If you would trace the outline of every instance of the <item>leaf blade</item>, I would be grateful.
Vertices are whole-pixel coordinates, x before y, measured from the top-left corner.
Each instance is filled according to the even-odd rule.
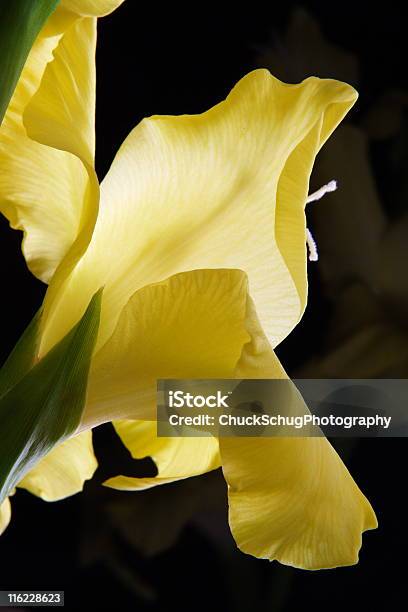
[[[93,296],[83,317],[71,331],[11,389],[0,400],[0,503],[32,467],[58,443],[66,439],[76,431],[80,422],[85,402],[88,373],[99,326],[102,289]]]
[[[30,370],[34,363],[36,355],[38,343],[42,309],[40,309],[35,315],[1,368],[0,371],[0,398],[4,395],[22,379],[26,373]]]

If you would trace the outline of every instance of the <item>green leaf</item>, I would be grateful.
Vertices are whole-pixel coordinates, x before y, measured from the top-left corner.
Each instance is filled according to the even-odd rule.
[[[0,398],[20,381],[31,368],[34,363],[36,355],[38,343],[40,325],[42,310],[40,309],[34,317],[15,346],[8,358],[0,370]]]
[[[57,444],[73,434],[78,428],[84,407],[89,369],[99,325],[100,310],[102,290],[94,296],[81,320],[53,349],[0,398],[0,504],[31,468]],[[36,337],[33,331],[39,323],[33,323],[33,327],[21,341],[23,346],[33,346],[32,340],[28,342],[27,337]],[[15,350],[21,354],[21,347]],[[5,365],[10,364],[11,356]],[[13,363],[24,363],[18,360]]]
[[[48,17],[55,9],[60,0],[3,0],[0,4],[0,125],[30,50],[38,34]]]

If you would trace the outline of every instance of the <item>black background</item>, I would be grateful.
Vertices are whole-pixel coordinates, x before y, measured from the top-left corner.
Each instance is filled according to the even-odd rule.
[[[14,498],[12,523],[0,541],[0,588],[33,589],[65,589],[66,607],[74,610],[80,601],[90,610],[116,606],[118,610],[208,609],[293,611],[309,605],[313,610],[344,609],[405,609],[406,533],[405,473],[408,447],[405,439],[367,439],[359,441],[345,461],[376,510],[381,528],[365,535],[358,566],[322,572],[306,572],[251,558],[236,550],[226,527],[225,493],[221,479],[211,475],[192,481],[193,485],[170,485],[160,493],[130,494],[144,509],[143,521],[135,510],[135,528],[156,533],[159,541],[166,538],[161,532],[178,519],[183,505],[194,499],[194,517],[186,520],[176,541],[165,550],[148,557],[134,547],[105,512],[106,505],[125,496],[112,491],[99,491],[98,482],[118,471],[139,474],[152,469],[148,462],[133,462],[108,425],[95,433],[95,447],[101,464],[94,484],[86,484],[85,493],[56,504],[48,504],[20,490]],[[128,0],[118,11],[99,22],[97,114],[97,172],[103,178],[117,149],[132,127],[146,115],[202,112],[225,97],[236,81],[251,69],[262,66],[260,59],[264,50],[285,31],[294,2],[285,2],[266,10],[256,2],[224,12],[221,5],[190,4],[190,8],[141,7],[133,0]],[[374,99],[388,88],[406,89],[406,27],[404,19],[394,11],[392,2],[377,9],[365,3],[343,4],[311,2],[303,4],[316,19],[329,40],[354,53],[361,63],[360,100],[351,117],[355,122]],[[4,359],[40,304],[45,287],[27,272],[20,250],[21,234],[10,230],[5,220],[1,220],[2,355]],[[290,373],[296,369],[312,349],[318,352],[332,308],[322,290],[318,266],[311,268],[309,305],[303,321],[279,350],[279,356]],[[372,150],[377,185],[382,193],[387,192],[387,176]],[[210,503],[199,495],[215,498]]]

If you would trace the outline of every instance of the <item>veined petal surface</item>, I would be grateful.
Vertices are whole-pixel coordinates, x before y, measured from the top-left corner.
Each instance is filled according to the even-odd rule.
[[[92,216],[92,227],[96,217],[98,195],[96,181],[84,165],[83,159],[93,164],[94,134],[94,111],[96,19],[82,19],[59,7],[51,17],[37,39],[30,53],[0,130],[0,210],[9,220],[12,228],[24,230],[23,251],[31,271],[42,280],[48,282],[86,223],[88,216]],[[59,140],[48,140],[40,132],[40,127]],[[59,111],[61,116],[60,127],[58,132],[56,117]],[[31,126],[30,116],[35,120]]]
[[[273,346],[283,339],[298,321],[303,311],[306,295],[305,225],[304,210],[311,167],[318,149],[355,101],[356,93],[350,86],[334,81],[311,78],[298,85],[284,85],[265,70],[256,70],[242,79],[223,102],[202,115],[171,117],[152,117],[141,122],[126,139],[101,187],[101,207],[90,246],[60,291],[49,313],[41,350],[46,351],[66,332],[81,315],[91,294],[101,286],[105,287],[98,347],[102,346],[113,332],[123,307],[139,288],[162,280],[180,272],[203,268],[238,268],[248,273],[250,293],[253,297],[263,327]]]
[[[121,476],[114,477],[103,483],[107,486],[121,490],[140,490],[186,478],[202,474],[220,467],[218,440],[212,437],[174,438],[157,437],[156,423],[151,421],[122,421],[116,423],[115,427],[123,442],[129,450],[134,458],[152,457],[157,467],[158,473],[157,477],[139,478]]]
[[[75,494],[82,491],[85,481],[92,477],[97,467],[97,462],[93,452],[92,439],[92,431],[85,431],[65,441],[57,446],[36,465],[20,482],[17,486],[27,490],[46,501],[56,501]]]
[[[377,527],[376,517],[369,503],[357,486],[334,449],[324,437],[262,438],[220,438],[220,452],[223,470],[228,486],[230,527],[239,548],[249,554],[300,568],[311,569],[329,568],[357,563],[362,531]],[[237,378],[282,378],[286,376],[260,328],[253,307],[249,304],[247,328],[251,331],[252,341],[245,346],[236,371]]]
[[[89,378],[87,403],[82,426],[88,427],[116,419],[156,420],[156,390],[157,378],[227,378],[231,376],[242,351],[242,347],[250,338],[244,327],[247,295],[247,279],[245,274],[238,270],[197,270],[176,275],[162,282],[148,286],[136,292],[124,309],[112,337],[94,357]]]
[[[114,334],[95,358],[92,368],[87,407],[82,426],[87,427],[107,419],[127,418],[114,423],[117,433],[135,458],[152,457],[158,468],[158,477],[141,479],[121,476],[110,479],[106,484],[114,488],[129,490],[145,488],[204,473],[219,467],[218,441],[210,437],[178,438],[158,438],[156,431],[156,382],[158,378],[214,378],[231,376],[241,353],[243,344],[250,339],[244,328],[247,293],[246,275],[237,270],[198,270],[177,275],[163,282],[143,288],[134,295],[123,311]]]

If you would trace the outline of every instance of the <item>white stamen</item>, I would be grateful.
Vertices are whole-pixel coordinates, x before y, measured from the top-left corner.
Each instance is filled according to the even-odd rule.
[[[306,240],[309,251],[309,261],[318,261],[318,252],[316,243],[311,232],[307,227],[306,230]]]
[[[307,197],[306,203],[308,203],[319,200],[327,193],[335,191],[337,188],[337,184],[336,180],[331,180],[330,182],[325,185],[324,185],[319,189]]]
[[[330,182],[324,185],[319,189],[307,197],[306,203],[313,202],[319,200],[327,193],[335,191],[337,188],[337,180],[331,180]],[[306,240],[309,252],[309,261],[318,261],[318,252],[317,245],[310,230],[306,227]]]

